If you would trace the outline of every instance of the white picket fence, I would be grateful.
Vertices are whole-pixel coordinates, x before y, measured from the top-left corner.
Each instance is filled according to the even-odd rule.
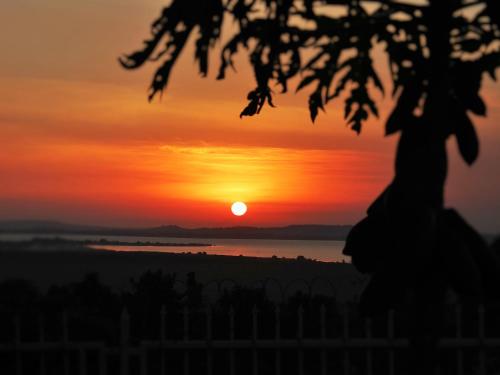
[[[364,359],[363,374],[370,375],[374,373],[373,352],[383,350],[387,358],[388,367],[384,373],[391,375],[396,373],[395,360],[398,350],[407,348],[409,344],[407,339],[395,336],[394,323],[394,313],[390,312],[387,317],[387,331],[385,337],[373,336],[370,319],[365,320],[362,337],[352,336],[349,329],[349,310],[346,308],[341,316],[342,334],[338,337],[327,337],[326,314],[325,306],[321,308],[318,315],[320,331],[318,337],[305,337],[303,328],[304,322],[303,310],[299,308],[297,312],[296,335],[293,339],[283,338],[281,330],[281,314],[278,304],[273,314],[275,320],[273,338],[259,338],[258,333],[258,311],[255,307],[251,313],[251,337],[243,339],[235,337],[235,314],[233,308],[228,312],[227,339],[214,338],[212,334],[212,310],[208,307],[203,313],[205,328],[205,337],[201,339],[190,338],[189,316],[191,312],[186,308],[182,311],[183,337],[175,340],[168,337],[167,332],[168,313],[164,307],[161,311],[159,332],[156,340],[145,340],[133,343],[130,334],[130,317],[126,309],[122,312],[120,320],[120,340],[118,345],[110,346],[103,342],[76,342],[71,340],[66,313],[61,316],[62,336],[60,341],[46,341],[42,324],[40,327],[38,340],[28,342],[22,340],[20,319],[15,319],[15,332],[13,342],[0,344],[0,354],[8,353],[15,357],[14,371],[16,375],[28,374],[23,368],[23,357],[29,353],[38,355],[38,371],[40,375],[51,375],[46,372],[45,357],[52,353],[59,353],[64,375],[76,374],[72,369],[77,369],[77,374],[82,375],[90,374],[87,368],[89,352],[97,353],[99,375],[107,375],[110,371],[109,357],[118,358],[119,374],[127,375],[131,373],[131,359],[139,363],[137,372],[141,375],[151,374],[148,365],[148,358],[152,350],[161,353],[159,374],[170,374],[167,354],[173,350],[182,355],[183,364],[181,374],[190,375],[191,355],[193,351],[204,352],[206,363],[205,370],[207,375],[213,374],[212,362],[215,351],[223,351],[227,357],[229,375],[235,375],[235,351],[248,351],[253,375],[259,375],[259,358],[261,350],[274,351],[274,374],[282,375],[282,350],[295,350],[297,357],[297,374],[306,375],[304,367],[304,353],[308,350],[315,350],[319,355],[319,375],[334,374],[352,375],[354,366],[351,356],[352,351],[362,351]],[[445,337],[440,342],[440,347],[455,350],[457,375],[464,375],[463,356],[465,350],[477,350],[477,368],[474,373],[481,375],[491,375],[487,371],[487,352],[497,348],[500,355],[500,337],[495,338],[485,335],[485,311],[482,305],[477,308],[477,329],[473,337],[465,337],[462,333],[462,318],[461,309],[457,306],[455,310],[456,329],[454,337]],[[342,366],[334,369],[329,368],[327,357],[333,351],[338,351],[342,357]],[[28,375],[36,375],[31,371]]]

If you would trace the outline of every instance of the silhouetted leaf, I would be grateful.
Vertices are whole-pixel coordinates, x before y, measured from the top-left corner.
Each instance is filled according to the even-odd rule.
[[[478,156],[479,152],[479,142],[474,126],[465,111],[461,111],[457,109],[454,117],[455,125],[455,132],[460,153],[465,162],[470,165],[474,163]]]
[[[371,65],[370,66],[370,76],[372,79],[375,85],[380,91],[383,95],[384,93],[384,88],[382,83],[378,75],[375,71]]]
[[[250,92],[247,96],[247,98],[250,102],[243,110],[240,114],[240,118],[247,116],[252,116],[259,113],[266,102],[272,107],[274,107],[271,91],[267,86],[263,88],[258,88]]]
[[[310,95],[309,100],[309,107],[311,120],[314,122],[318,114],[318,109],[324,110],[323,104],[322,101],[321,94],[319,91],[315,91],[314,93]]]
[[[496,24],[499,30],[500,28],[500,2],[497,0],[486,0],[488,13],[489,15]]]
[[[477,115],[484,116],[486,115],[486,106],[484,102],[479,95],[473,95],[469,100],[467,103],[467,106],[473,113]]]
[[[297,92],[304,88],[305,87],[310,84],[316,79],[317,79],[315,75],[311,75],[306,77],[301,81],[296,90]]]

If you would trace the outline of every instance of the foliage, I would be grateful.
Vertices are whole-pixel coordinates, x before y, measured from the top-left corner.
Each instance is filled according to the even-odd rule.
[[[130,278],[130,288],[121,292],[115,291],[101,282],[98,274],[93,273],[85,276],[83,280],[65,285],[51,285],[46,292],[40,292],[31,282],[23,280],[6,280],[0,283],[0,319],[7,327],[0,336],[0,342],[14,334],[11,326],[14,318],[22,319],[24,336],[36,338],[40,330],[38,323],[45,327],[44,333],[47,338],[57,340],[62,334],[63,313],[69,322],[69,328],[72,339],[103,339],[114,343],[119,337],[120,322],[119,318],[125,308],[130,316],[131,328],[131,335],[136,338],[157,338],[160,328],[160,320],[162,316],[168,324],[167,330],[170,337],[182,338],[184,333],[184,319],[189,319],[189,332],[191,337],[203,337],[205,330],[207,308],[211,308],[215,336],[227,335],[229,314],[233,313],[235,318],[235,334],[240,337],[249,337],[252,333],[252,315],[255,311],[259,317],[259,333],[261,337],[273,336],[277,302],[271,299],[263,287],[249,287],[236,285],[219,290],[215,295],[202,284],[197,281],[194,273],[187,273],[185,281],[178,280],[176,274],[166,274],[160,270],[154,271],[148,270],[137,278]],[[303,310],[305,320],[311,315],[311,324],[305,324],[306,331],[319,332],[318,318],[321,305],[329,311],[329,319],[336,317],[337,306],[336,297],[329,295],[295,292],[280,303],[283,328],[283,334],[291,335],[295,332],[297,319],[296,315],[299,308]]]
[[[390,134],[415,121],[415,112],[432,112],[432,105],[430,98],[434,92],[447,110],[448,122],[456,123],[455,128],[441,130],[447,134],[456,133],[464,160],[471,164],[477,156],[476,138],[473,126],[466,112],[470,111],[478,115],[486,115],[486,106],[478,93],[484,71],[495,79],[495,70],[500,64],[499,45],[500,41],[498,0],[440,0],[418,1],[376,0],[372,1],[348,0],[173,0],[153,23],[151,38],[145,41],[144,48],[120,59],[121,64],[128,69],[138,68],[148,61],[162,61],[154,76],[150,90],[150,99],[165,89],[173,66],[187,42],[190,35],[195,33],[195,56],[202,77],[207,74],[209,52],[221,38],[222,28],[230,34],[224,41],[221,53],[218,79],[225,78],[228,66],[234,69],[234,56],[240,50],[246,51],[254,71],[256,86],[248,95],[248,105],[241,111],[241,116],[251,116],[260,112],[265,103],[274,107],[272,85],[278,85],[286,93],[290,79],[301,77],[296,91],[310,87],[309,110],[313,121],[326,104],[342,95],[344,99],[344,114],[347,124],[358,133],[370,115],[378,116],[378,109],[373,97],[373,88],[384,93],[384,87],[375,69],[371,52],[377,44],[385,45],[392,82],[392,95],[397,98],[397,104],[387,123],[386,132]],[[236,26],[226,27],[232,21]]]

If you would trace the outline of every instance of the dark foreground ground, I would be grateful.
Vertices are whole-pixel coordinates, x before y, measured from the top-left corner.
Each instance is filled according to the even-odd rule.
[[[291,292],[300,288],[306,291],[309,283],[314,292],[329,293],[333,291],[340,299],[344,296],[351,297],[360,291],[364,280],[349,263],[330,263],[301,259],[259,258],[198,254],[157,253],[153,252],[120,252],[89,249],[83,246],[72,245],[67,249],[63,248],[24,250],[18,248],[14,250],[0,249],[0,281],[8,279],[23,279],[32,281],[39,288],[43,290],[54,284],[66,284],[81,280],[88,273],[98,273],[102,282],[119,291],[129,288],[131,278],[136,278],[148,270],[161,270],[165,273],[175,274],[181,285],[187,274],[193,272],[199,282],[206,284],[216,280],[226,280],[225,285],[229,286],[232,282],[242,285],[259,285],[259,281],[272,278],[278,282],[268,282],[268,288],[278,290],[280,285]]]

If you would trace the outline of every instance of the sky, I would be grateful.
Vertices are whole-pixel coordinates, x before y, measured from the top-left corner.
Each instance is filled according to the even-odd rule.
[[[255,87],[244,54],[236,59],[237,73],[229,72],[225,81],[215,81],[218,59],[214,53],[211,57],[211,69],[207,78],[199,77],[193,58],[192,47],[188,47],[175,67],[168,88],[161,99],[148,104],[147,90],[154,66],[131,72],[123,70],[116,61],[119,56],[136,50],[149,34],[149,24],[159,14],[164,0],[92,0],[75,2],[63,0],[17,0],[4,3],[0,14],[2,57],[0,61],[0,135],[2,142],[0,158],[0,220],[41,219],[100,225],[139,226],[174,224],[186,226],[279,225],[312,223],[350,224],[362,218],[368,205],[392,179],[394,154],[397,137],[384,137],[384,121],[391,107],[391,97],[376,96],[381,109],[381,119],[370,119],[359,137],[344,126],[342,102],[332,103],[313,125],[309,118],[306,94],[275,95],[276,109],[266,107],[258,117],[239,119],[239,113],[246,103],[246,94]],[[500,157],[500,86],[486,80],[483,91],[489,110],[487,118],[475,118],[481,141],[481,159],[470,169],[458,158],[455,140],[449,141],[450,165],[446,204],[459,209],[468,220],[484,232],[500,233],[500,176],[498,164]],[[240,218],[230,214],[230,204],[235,201],[245,201],[249,212]],[[382,58],[378,58],[382,76],[387,76]]]

